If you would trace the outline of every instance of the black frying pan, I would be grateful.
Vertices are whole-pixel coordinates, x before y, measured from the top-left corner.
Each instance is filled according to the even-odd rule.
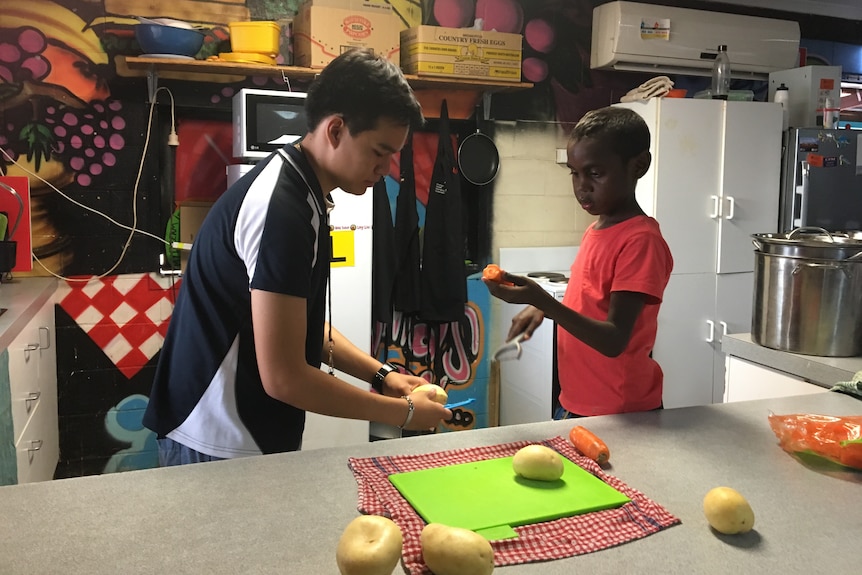
[[[486,135],[481,133],[478,127],[478,112],[477,115],[477,128],[476,132],[466,137],[461,143],[458,149],[458,164],[462,175],[469,182],[476,185],[485,185],[493,181],[497,174],[499,169],[500,160],[498,151],[492,139]]]

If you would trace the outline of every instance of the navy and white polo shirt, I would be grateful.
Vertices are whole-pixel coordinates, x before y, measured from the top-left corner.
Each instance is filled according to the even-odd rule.
[[[311,366],[320,367],[325,313],[325,293],[330,256],[327,202],[312,169],[301,152],[289,145],[264,160],[232,186],[214,204],[194,241],[158,364],[151,396],[143,421],[148,428],[200,452],[217,457],[230,458],[300,449],[306,412],[270,397],[264,390],[256,361],[251,312],[251,288],[305,298],[307,302],[306,360]]]

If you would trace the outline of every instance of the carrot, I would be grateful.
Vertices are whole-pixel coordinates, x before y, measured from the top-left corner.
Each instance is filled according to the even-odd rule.
[[[513,283],[504,281],[505,272],[496,264],[491,263],[486,266],[483,271],[483,278],[503,285],[514,285]]]
[[[587,429],[581,426],[575,426],[570,431],[569,438],[574,447],[584,455],[602,465],[609,461],[610,454],[607,445],[593,433]]]

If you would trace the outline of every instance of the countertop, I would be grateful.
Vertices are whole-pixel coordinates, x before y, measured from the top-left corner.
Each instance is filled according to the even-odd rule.
[[[825,357],[799,354],[776,350],[762,346],[754,342],[750,333],[742,334],[728,334],[722,338],[722,351],[727,354],[799,377],[811,383],[825,387],[831,387],[838,382],[850,381],[855,373],[862,370],[862,357]]]
[[[0,308],[7,308],[5,312],[0,316],[0,350],[6,349],[13,340],[34,316],[38,311],[53,295],[57,288],[58,280],[53,277],[30,277],[26,278],[18,278],[0,284]]]
[[[547,422],[373,442],[369,444],[62,480],[0,488],[0,555],[4,572],[51,574],[180,573],[227,574],[337,574],[334,549],[346,524],[357,516],[357,484],[347,466],[348,457],[412,454],[522,440],[539,440],[568,433],[572,421]],[[589,418],[579,421],[600,435],[611,447],[613,466],[607,471],[653,499],[681,519],[681,524],[639,540],[590,554],[560,560],[498,568],[494,573],[551,575],[576,573],[605,574],[634,573],[693,574],[762,573],[802,574],[859,572],[856,535],[862,531],[862,472],[815,472],[781,450],[767,423],[767,414],[805,412],[862,416],[862,400],[831,392],[813,395]],[[757,514],[754,532],[734,537],[716,535],[708,526],[702,512],[702,497],[712,486],[731,485],[746,496]]]

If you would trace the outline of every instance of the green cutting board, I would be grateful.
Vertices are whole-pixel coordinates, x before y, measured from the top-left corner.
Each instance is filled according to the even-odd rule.
[[[630,501],[628,497],[563,456],[564,472],[560,479],[552,482],[529,480],[516,475],[512,467],[513,456],[423,470],[393,474],[388,477],[390,481],[426,522],[432,522],[473,530],[491,539],[502,539],[516,536],[513,527],[556,519],[584,513],[618,507]]]

